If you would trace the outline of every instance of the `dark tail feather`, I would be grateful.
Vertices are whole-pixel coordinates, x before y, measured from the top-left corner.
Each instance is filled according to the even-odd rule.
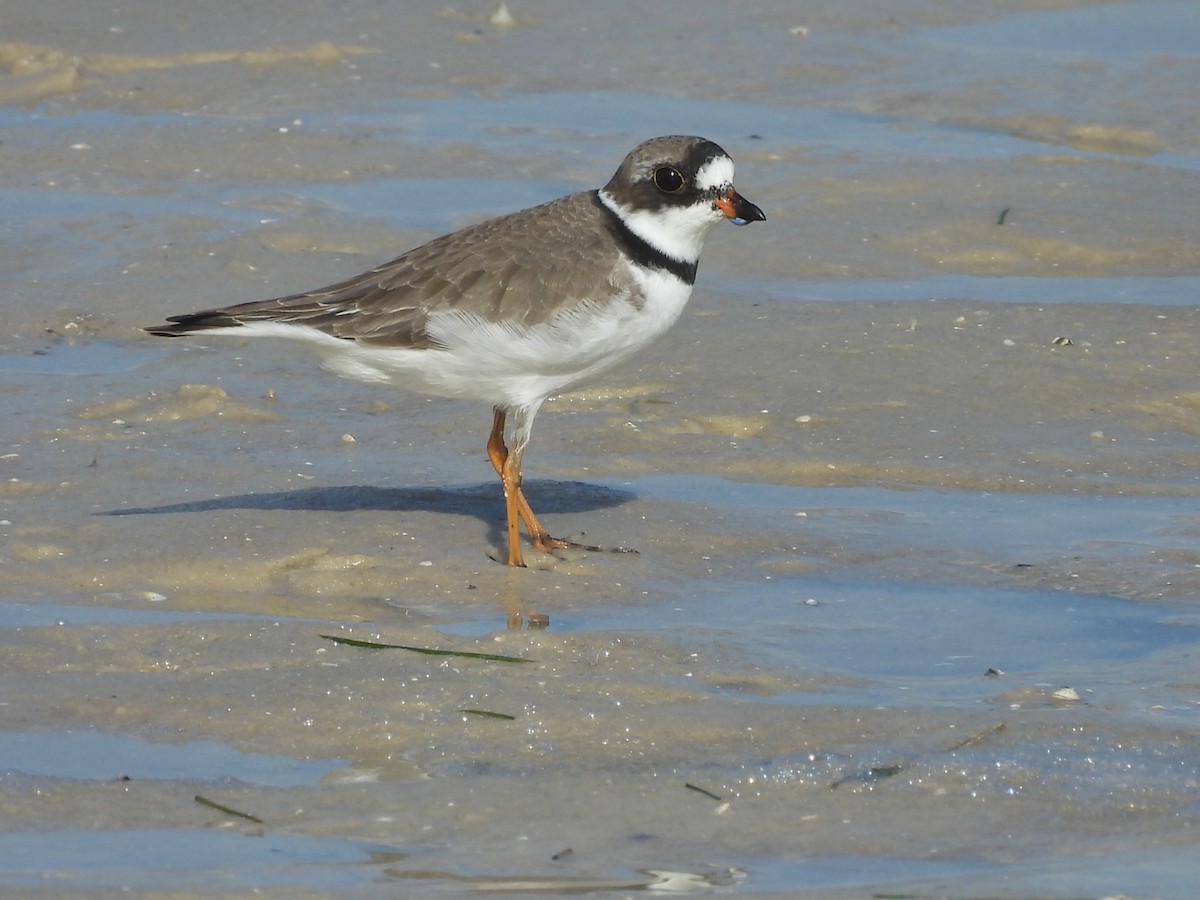
[[[234,327],[244,324],[237,319],[221,311],[210,310],[183,315],[168,317],[167,324],[146,327],[142,330],[154,335],[172,337],[184,336],[211,329]]]

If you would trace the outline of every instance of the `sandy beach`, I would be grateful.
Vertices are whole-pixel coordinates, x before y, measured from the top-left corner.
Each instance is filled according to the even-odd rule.
[[[1200,768],[1200,299],[1199,11],[1189,2],[722,3],[431,5],[121,2],[117,7],[15,0],[0,10],[0,417],[0,893],[16,897],[377,897],[486,894],[627,896],[641,890],[807,897],[1191,897],[1197,880]],[[485,454],[490,409],[339,380],[290,342],[152,338],[140,329],[173,314],[319,287],[369,269],[442,232],[604,182],[634,143],[659,133],[705,134],[735,158],[738,189],[768,215],[751,228],[714,230],[684,319],[647,352],[596,382],[547,402],[524,464],[530,499],[556,534],[637,553],[528,553],[526,571],[504,567],[504,501]]]

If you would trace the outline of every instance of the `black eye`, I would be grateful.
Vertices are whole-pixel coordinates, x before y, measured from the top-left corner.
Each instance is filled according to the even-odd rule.
[[[676,193],[684,187],[685,183],[684,176],[676,169],[672,167],[661,167],[653,172],[653,181],[656,187],[665,193]]]

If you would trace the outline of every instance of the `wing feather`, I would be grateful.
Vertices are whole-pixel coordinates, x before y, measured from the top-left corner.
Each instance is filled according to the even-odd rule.
[[[588,302],[605,282],[612,283],[622,278],[616,245],[606,239],[607,219],[595,191],[570,195],[540,206],[492,219],[432,240],[368,272],[318,290],[171,317],[168,324],[148,329],[151,333],[172,336],[266,321],[307,326],[341,338],[379,345],[417,348],[435,346],[426,329],[431,314],[457,309],[490,321],[509,321],[523,325],[535,325],[576,304]]]

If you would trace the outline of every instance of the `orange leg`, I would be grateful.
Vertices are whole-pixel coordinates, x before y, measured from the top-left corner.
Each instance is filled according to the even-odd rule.
[[[519,522],[520,514],[520,476],[519,469],[515,474],[515,478],[508,472],[509,451],[504,441],[505,413],[503,409],[497,408],[494,412],[493,426],[487,445],[488,456],[502,482],[506,505],[508,551],[507,565],[525,567],[520,544]]]
[[[523,453],[523,443],[519,442],[511,451],[505,443],[504,436],[506,413],[504,409],[495,408],[493,426],[486,446],[489,459],[502,482],[506,503],[508,546],[507,564],[511,566],[525,566],[520,544],[519,523],[523,521],[533,547],[543,552],[568,548],[601,551],[599,547],[594,547],[552,537],[537,518],[521,490],[521,460]]]

